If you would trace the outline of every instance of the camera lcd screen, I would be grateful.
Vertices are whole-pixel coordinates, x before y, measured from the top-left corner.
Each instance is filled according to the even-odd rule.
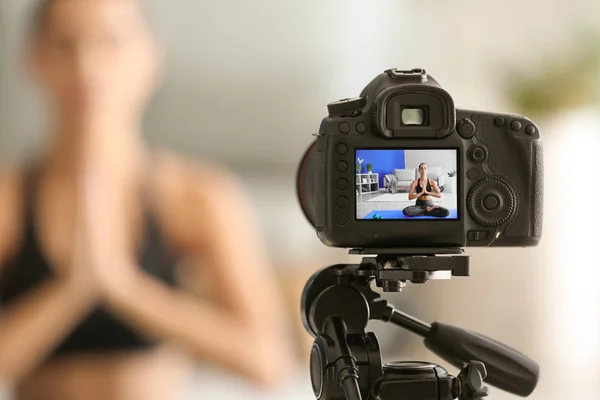
[[[355,157],[356,220],[455,220],[459,218],[458,212],[457,149],[356,149]]]

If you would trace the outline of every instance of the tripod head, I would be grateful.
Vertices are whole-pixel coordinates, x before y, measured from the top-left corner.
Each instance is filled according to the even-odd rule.
[[[525,397],[532,393],[538,381],[539,367],[535,362],[517,351],[485,336],[440,323],[428,324],[396,309],[371,288],[372,281],[386,292],[400,292],[408,282],[423,283],[433,279],[449,279],[453,276],[469,276],[469,259],[460,248],[443,249],[353,249],[350,254],[371,255],[376,257],[365,257],[359,265],[339,264],[328,267],[314,274],[306,284],[302,297],[302,316],[304,327],[315,339],[311,353],[310,365],[312,385],[316,398],[320,400],[384,400],[401,398],[405,400],[478,400],[488,395],[483,381],[511,393]],[[369,320],[378,320],[394,324],[423,337],[426,347],[462,371],[456,377],[452,376],[441,366],[425,362],[393,362],[382,365],[380,349],[375,334],[365,331]]]

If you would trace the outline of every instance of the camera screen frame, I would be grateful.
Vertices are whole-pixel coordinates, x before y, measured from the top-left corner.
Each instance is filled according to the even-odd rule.
[[[354,221],[360,223],[374,222],[381,223],[402,223],[406,221],[411,224],[418,222],[425,223],[455,223],[463,221],[463,211],[466,206],[461,195],[462,186],[463,182],[461,181],[462,175],[461,148],[456,146],[426,147],[412,147],[408,146],[380,147],[361,146],[353,148],[354,160],[354,172],[356,173],[357,160],[358,156],[358,152],[367,150],[368,151],[446,151],[451,150],[455,152],[455,175],[456,181],[454,191],[451,195],[455,198],[456,206],[456,218],[441,218],[437,219],[429,218],[397,218],[375,219],[371,218],[367,219],[358,217],[358,203],[355,197],[354,206]],[[356,174],[353,187],[355,191],[359,184],[356,180]],[[416,198],[410,202],[416,202]]]

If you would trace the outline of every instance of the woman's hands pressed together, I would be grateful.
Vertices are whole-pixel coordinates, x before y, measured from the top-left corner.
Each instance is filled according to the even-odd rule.
[[[133,168],[119,168],[115,158],[107,152],[101,151],[104,147],[101,140],[91,137],[86,150],[82,154],[79,165],[76,190],[76,244],[72,268],[78,282],[99,296],[99,300],[103,301],[116,290],[125,290],[140,271],[136,265],[133,223],[136,209],[134,200],[135,186]]]
[[[114,174],[118,169],[106,168],[106,164],[92,154],[86,156],[76,169],[76,185],[73,189],[71,177],[58,167],[52,172],[47,173],[46,186],[40,184],[40,199],[53,198],[53,202],[40,202],[44,205],[32,212],[47,217],[36,220],[39,237],[45,237],[43,251],[54,273],[52,277],[31,288],[27,294],[3,308],[0,328],[0,384],[16,383],[36,369],[97,304],[107,300],[116,289],[122,290],[127,287],[136,270],[130,262],[132,253],[127,234],[126,206],[125,195],[128,191],[122,189],[127,185],[124,174]],[[0,207],[7,203],[8,193],[0,199]],[[8,185],[8,179],[0,180],[0,189]],[[55,227],[51,232],[44,236],[44,227]],[[50,203],[61,207],[47,207]]]
[[[87,264],[98,284],[102,287],[113,284],[115,273],[123,269],[116,266],[117,262],[124,265],[126,257],[126,239],[123,224],[123,218],[125,214],[121,200],[122,194],[116,192],[117,182],[110,182],[106,174],[91,166],[88,166],[81,179],[80,198],[80,208],[78,218],[81,230],[82,254],[81,261]]]

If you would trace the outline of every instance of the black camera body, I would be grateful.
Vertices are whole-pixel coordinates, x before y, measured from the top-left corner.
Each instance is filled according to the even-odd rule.
[[[520,115],[492,113],[455,108],[451,95],[422,69],[406,71],[391,69],[381,74],[371,81],[357,98],[341,100],[328,105],[329,115],[323,119],[315,141],[306,153],[299,169],[297,187],[302,208],[324,244],[335,247],[378,248],[493,246],[535,246],[542,236],[543,178],[542,145],[538,127],[529,119]],[[362,159],[369,161],[367,173],[363,173]]]

